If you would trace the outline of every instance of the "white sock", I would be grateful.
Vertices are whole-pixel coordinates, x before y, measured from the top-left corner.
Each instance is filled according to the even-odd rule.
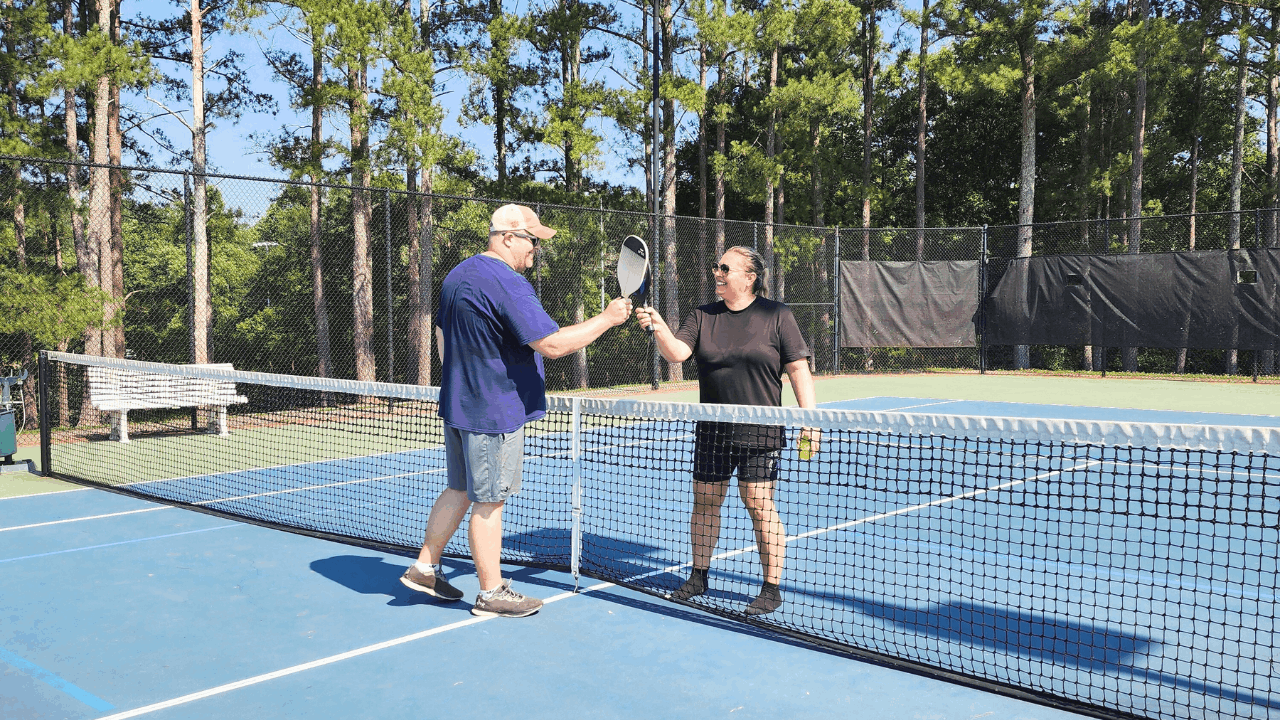
[[[491,599],[501,590],[502,590],[505,584],[500,584],[500,585],[490,590],[480,590],[480,596],[485,599]]]
[[[413,564],[419,571],[425,574],[433,574],[438,577],[443,577],[443,568],[441,564],[437,564],[433,565],[424,563],[421,561],[417,561]]]

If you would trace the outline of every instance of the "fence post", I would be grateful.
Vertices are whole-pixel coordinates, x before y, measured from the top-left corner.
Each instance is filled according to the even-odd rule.
[[[48,388],[50,381],[50,374],[48,350],[40,350],[38,365],[38,390],[40,445],[40,476],[51,477],[51,436],[49,400]],[[66,419],[62,417],[61,422],[66,423]]]
[[[650,258],[651,262],[649,282],[650,287],[649,296],[649,306],[655,308],[660,308],[660,284],[661,270],[660,266],[661,248],[661,217],[659,213],[659,201],[657,193],[657,185],[655,180],[654,210],[652,235],[653,243],[650,249]],[[649,334],[652,348],[651,389],[656,391],[659,387],[661,374],[661,355],[653,336]],[[655,164],[655,178],[657,173]]]
[[[839,375],[840,371],[840,324],[841,314],[840,265],[840,229],[837,225],[834,236],[833,279],[834,288],[833,337],[833,374]]]
[[[392,245],[391,214],[391,194],[389,188],[384,188],[384,210],[386,269],[387,286],[386,293],[387,300],[388,371],[388,382],[395,383],[394,319]]]
[[[988,227],[984,224],[981,229],[980,236],[979,293],[979,326],[978,338],[979,366],[980,374],[985,374],[987,365],[985,336],[986,332],[987,306],[988,236]]]

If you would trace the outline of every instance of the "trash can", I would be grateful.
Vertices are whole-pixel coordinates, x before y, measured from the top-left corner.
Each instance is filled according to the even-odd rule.
[[[0,410],[0,456],[6,460],[11,462],[11,456],[17,452],[15,420],[15,412],[11,409],[7,410]]]

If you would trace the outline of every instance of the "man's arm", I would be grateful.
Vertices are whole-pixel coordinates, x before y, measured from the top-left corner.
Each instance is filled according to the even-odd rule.
[[[543,338],[527,343],[531,348],[548,359],[554,359],[574,353],[589,345],[607,330],[625,322],[631,311],[631,300],[624,298],[616,298],[598,315],[575,325],[565,327]]]
[[[444,359],[444,348],[443,350],[444,338],[442,328],[437,324],[434,328],[437,351],[440,361],[443,365]]]

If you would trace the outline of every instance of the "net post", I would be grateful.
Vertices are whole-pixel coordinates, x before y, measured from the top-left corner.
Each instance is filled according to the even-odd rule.
[[[40,475],[47,477],[51,476],[51,435],[48,385],[50,381],[48,350],[42,350],[39,355],[38,368],[38,389],[40,444]]]
[[[571,460],[573,476],[572,499],[572,511],[571,570],[575,583],[574,592],[578,592],[579,570],[581,553],[582,481],[581,448],[581,424],[580,420],[581,398],[574,396],[571,400]]]

